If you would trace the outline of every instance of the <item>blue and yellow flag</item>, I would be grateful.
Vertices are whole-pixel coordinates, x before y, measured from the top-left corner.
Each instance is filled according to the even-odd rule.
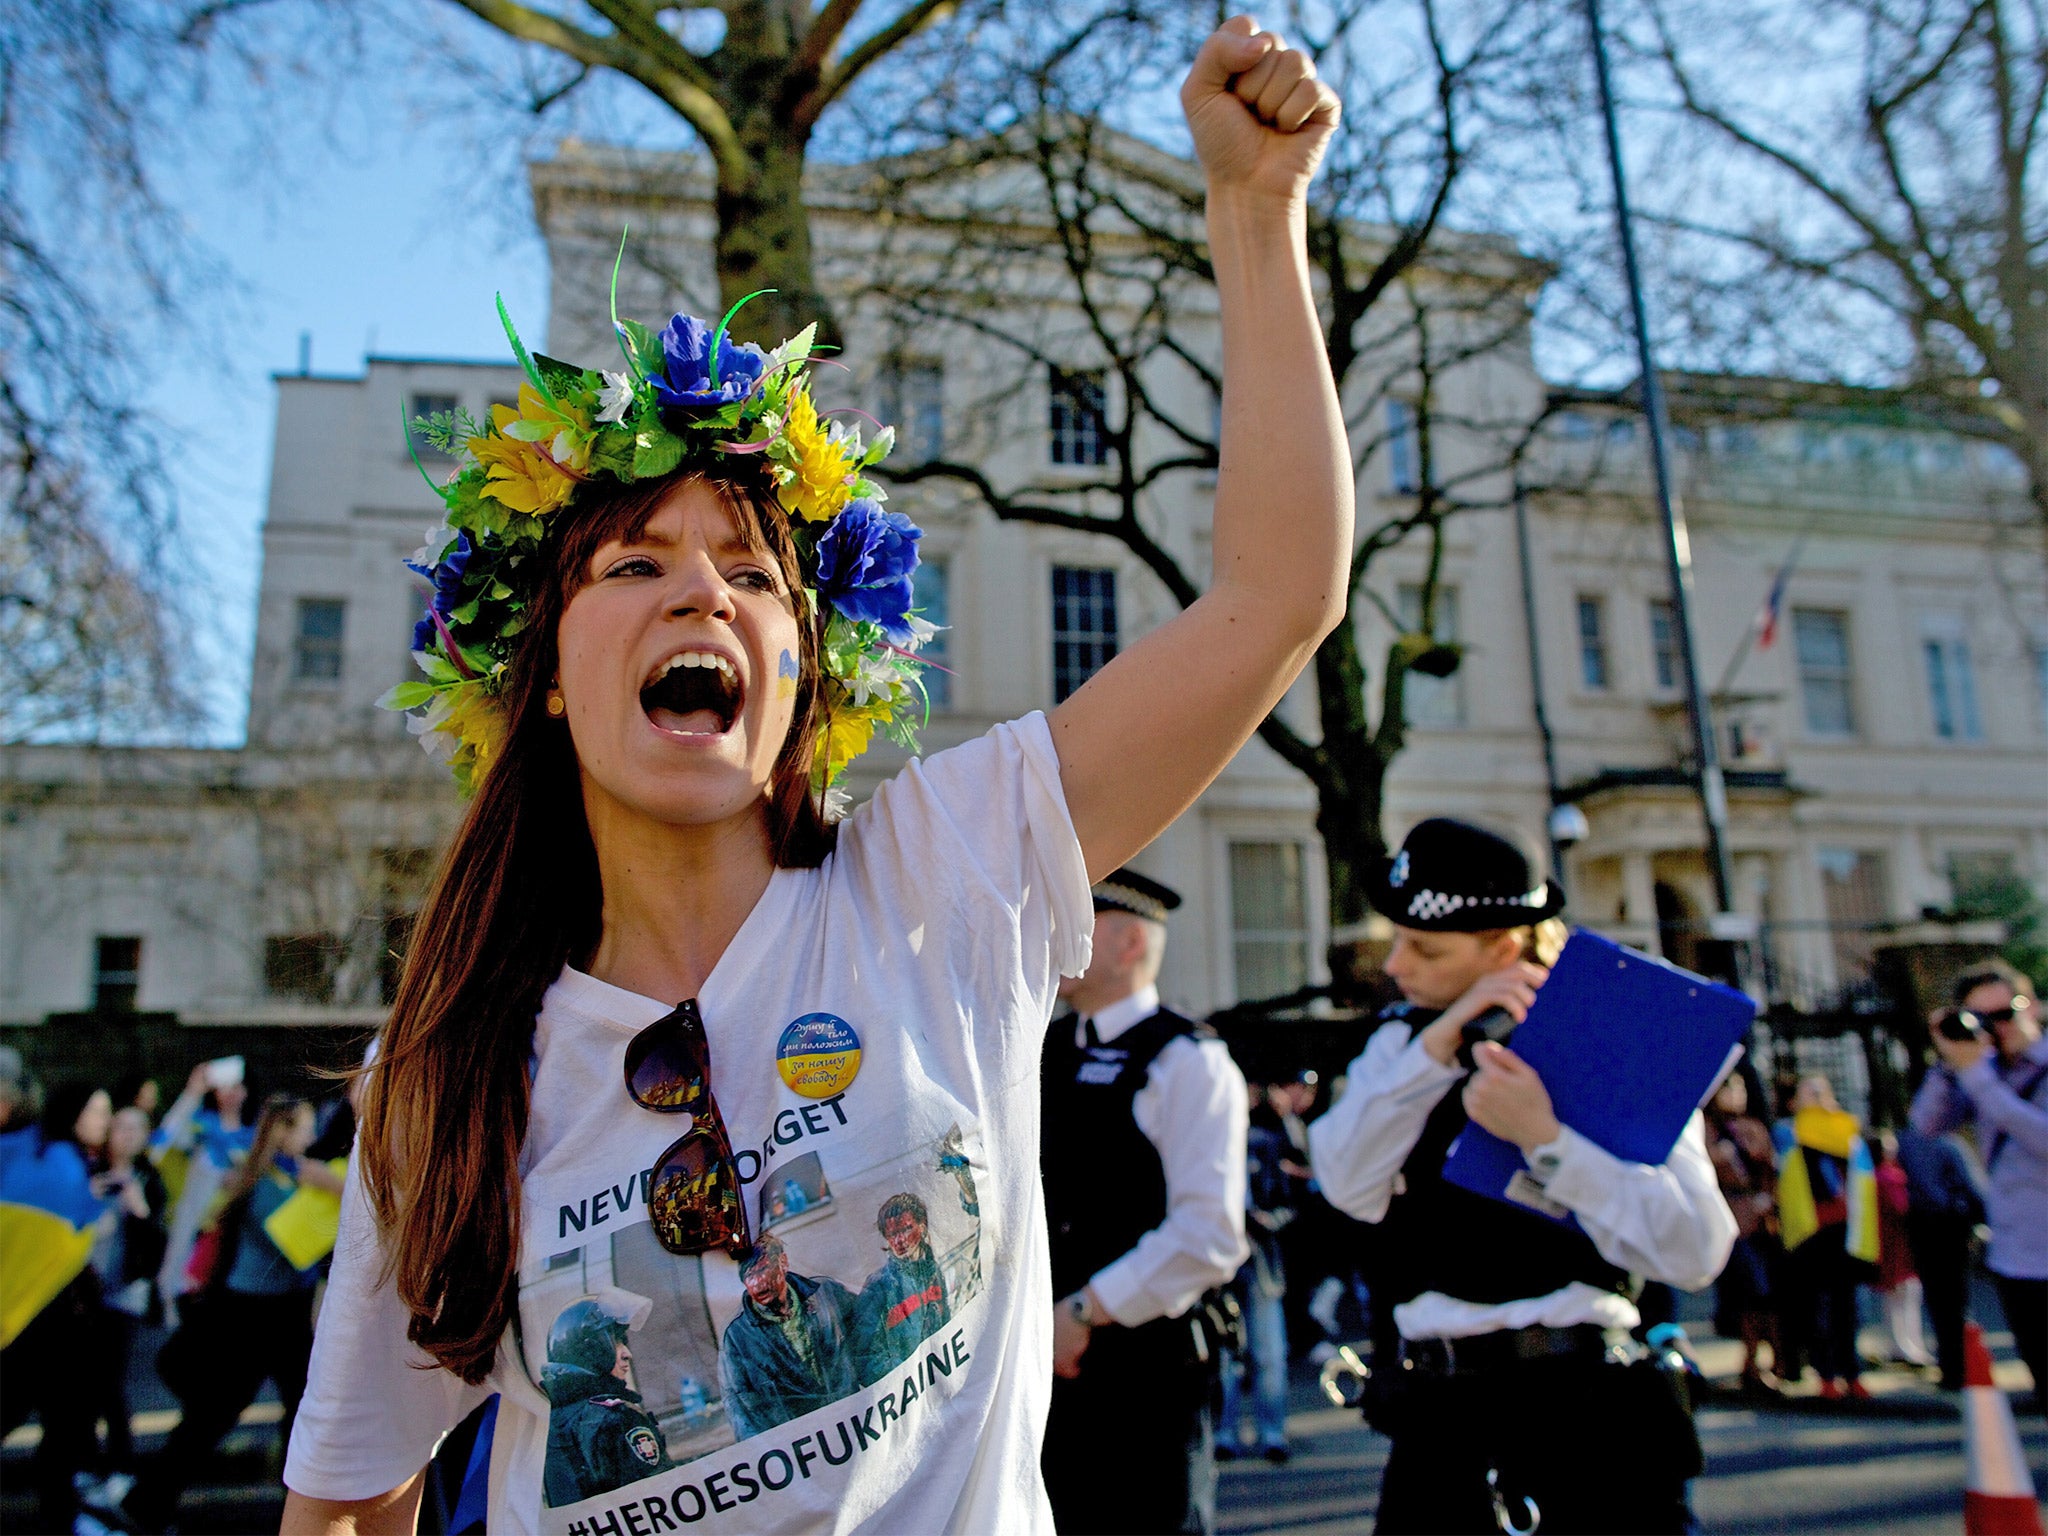
[[[47,1147],[25,1142],[0,1161],[0,1348],[12,1343],[34,1318],[83,1271],[90,1259],[100,1207],[91,1192],[83,1160],[68,1142]]]
[[[1796,1248],[1819,1231],[1817,1206],[1820,1195],[1814,1191],[1806,1149],[1840,1160],[1846,1165],[1846,1185],[1840,1192],[1848,1212],[1845,1246],[1851,1256],[1875,1264],[1879,1252],[1877,1187],[1874,1164],[1855,1116],[1845,1111],[1809,1107],[1796,1112],[1788,1135],[1781,1126],[1775,1138],[1779,1153],[1778,1201],[1782,1239],[1787,1250]]]

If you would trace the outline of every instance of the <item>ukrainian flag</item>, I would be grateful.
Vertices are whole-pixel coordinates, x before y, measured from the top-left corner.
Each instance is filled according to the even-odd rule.
[[[87,1267],[101,1205],[91,1194],[83,1162],[68,1143],[49,1147],[25,1146],[0,1161],[0,1348],[12,1343],[27,1325]]]
[[[1874,1164],[1856,1118],[1847,1112],[1811,1107],[1797,1111],[1788,1136],[1781,1127],[1776,1137],[1779,1153],[1778,1200],[1782,1239],[1788,1251],[1799,1246],[1819,1230],[1816,1202],[1805,1149],[1842,1160],[1848,1169],[1844,1197],[1847,1210],[1846,1250],[1853,1257],[1876,1264],[1879,1252],[1877,1187]]]

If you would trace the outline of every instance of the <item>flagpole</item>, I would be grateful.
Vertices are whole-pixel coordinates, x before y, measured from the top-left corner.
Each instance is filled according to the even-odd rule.
[[[1632,312],[1657,500],[1665,531],[1674,627],[1677,632],[1706,837],[1706,851],[1719,914],[1733,913],[1733,881],[1728,851],[1726,787],[1718,755],[1710,702],[1703,692],[1691,614],[1693,591],[1690,545],[1683,509],[1673,485],[1668,448],[1668,418],[1650,335],[1628,201],[1620,138],[1599,0],[1584,0],[1601,106],[1614,198],[1614,209]]]

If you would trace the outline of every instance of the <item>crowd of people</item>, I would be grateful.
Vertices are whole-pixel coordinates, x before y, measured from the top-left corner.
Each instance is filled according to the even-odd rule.
[[[313,1300],[327,1255],[354,1121],[346,1099],[319,1104],[291,1092],[253,1098],[240,1057],[201,1062],[167,1106],[155,1078],[137,1072],[107,1086],[80,1078],[37,1083],[12,1049],[0,1049],[0,1201],[41,1223],[11,1231],[9,1302],[31,1316],[12,1317],[0,1363],[0,1433],[35,1419],[41,1428],[32,1464],[41,1530],[161,1529],[171,1523],[180,1497],[267,1382],[275,1386],[287,1435],[304,1384],[313,1336]],[[140,1457],[131,1428],[130,1382],[153,1370],[182,1407],[167,1440],[153,1455]]]
[[[1716,1330],[1744,1344],[1740,1386],[1749,1395],[1775,1396],[1810,1369],[1823,1398],[1867,1398],[1857,1337],[1861,1290],[1876,1293],[1889,1362],[1935,1373],[1942,1389],[1964,1385],[1963,1340],[1974,1255],[1980,1247],[2018,1351],[2039,1384],[2048,1257],[2036,1235],[2048,1213],[2048,1060],[2031,981],[2004,963],[1991,962],[1966,970],[1953,984],[1953,1005],[1932,1018],[1933,1055],[1904,1125],[1873,1131],[1842,1109],[1826,1076],[1788,1074],[1777,1086],[1778,1116],[1767,1119],[1771,1098],[1747,1065],[1729,1076],[1707,1108],[1710,1146],[1724,1195],[1738,1220],[1739,1236],[1716,1290]],[[1954,1133],[1974,1122],[1976,1134],[1967,1142]]]

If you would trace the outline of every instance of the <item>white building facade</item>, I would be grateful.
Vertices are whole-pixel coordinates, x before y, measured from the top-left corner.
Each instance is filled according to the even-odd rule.
[[[374,699],[403,676],[423,584],[401,565],[438,512],[399,426],[403,417],[512,398],[515,366],[376,357],[353,377],[280,376],[247,747],[224,751],[18,746],[0,748],[0,1023],[129,1006],[206,1024],[376,1023],[409,922],[462,807],[442,773]],[[1674,382],[1695,566],[1702,670],[1716,686],[1730,772],[1737,909],[1766,923],[1773,983],[1788,998],[1818,996],[1852,979],[1877,931],[1953,906],[1960,884],[2005,872],[2048,890],[2048,578],[2010,465],[1967,440],[1840,399],[1821,407],[1707,379]],[[1526,558],[1510,511],[1463,513],[1449,527],[1437,632],[1464,649],[1458,673],[1410,690],[1411,739],[1389,778],[1387,837],[1429,814],[1463,815],[1513,835],[1541,862],[1552,804],[1579,803],[1591,828],[1564,871],[1579,921],[1694,961],[1712,897],[1690,788],[1662,548],[1633,417],[1620,401],[1586,398],[1551,419],[1542,458],[1571,489],[1530,494]],[[1062,698],[1102,661],[1178,610],[1167,590],[1117,543],[1085,533],[995,520],[966,492],[931,481],[894,494],[926,530],[920,600],[945,630],[927,751]],[[1170,1002],[1196,1013],[1326,980],[1326,890],[1311,786],[1257,740],[1138,864],[1184,892],[1162,986]],[[898,420],[909,456],[969,454],[999,484],[1058,478],[1096,453],[1072,374],[991,388],[988,356],[967,336],[917,324],[862,295],[882,238],[853,198],[821,185],[815,235],[829,292],[845,295],[846,399]],[[619,309],[647,320],[713,307],[706,204],[683,161],[570,148],[532,172],[556,280],[547,351],[596,364],[610,358],[603,290],[623,213],[656,260],[627,269]],[[1206,576],[1210,479],[1183,475],[1146,506],[1147,526],[1198,581]],[[1425,573],[1425,551],[1401,546],[1373,564],[1374,601],[1354,604],[1366,658],[1381,658]],[[1396,432],[1360,480],[1362,530],[1399,515],[1413,493]],[[1524,341],[1491,357],[1476,387],[1536,419],[1547,396]],[[1189,349],[1215,356],[1214,318],[1195,305],[1182,319]],[[881,746],[855,772],[858,795],[902,762]],[[1783,573],[1773,643],[1759,644],[1753,622]],[[1315,698],[1300,686],[1282,710],[1313,738]],[[1092,365],[1076,330],[1074,370]]]

